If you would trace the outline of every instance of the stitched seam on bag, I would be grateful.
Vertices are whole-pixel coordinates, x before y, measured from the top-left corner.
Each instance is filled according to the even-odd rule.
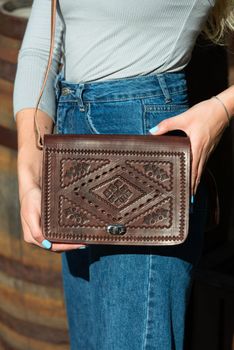
[[[143,151],[129,151],[123,150],[119,151],[107,150],[77,150],[49,148],[46,149],[46,153],[49,157],[48,164],[48,182],[45,181],[45,186],[47,186],[47,191],[51,192],[50,191],[51,179],[51,157],[49,156],[51,152],[60,153],[70,153],[94,154],[98,154],[102,153],[106,154],[110,153],[121,154],[125,153],[130,154],[144,154],[155,155],[155,153],[162,155],[169,155],[173,154],[182,156],[182,160],[180,164],[181,178],[181,182],[185,183],[185,167],[184,152],[167,152],[163,151],[161,152],[149,151],[151,152]],[[112,241],[120,241],[124,242],[131,241],[143,241],[147,242],[160,241],[162,242],[171,240],[176,241],[183,239],[183,232],[185,225],[185,191],[183,190],[180,194],[181,201],[180,220],[179,218],[180,228],[180,234],[176,236],[172,235],[168,236],[149,236],[127,237],[112,237]],[[91,239],[95,241],[108,241],[110,236],[103,236],[95,237],[97,236],[83,234],[83,235],[77,233],[67,234],[59,233],[57,234],[53,234],[55,238],[68,238],[73,239],[77,238],[86,239]],[[50,201],[49,192],[46,198],[47,202],[45,203],[46,207],[46,225],[48,234],[52,233],[51,232],[50,228],[50,212],[47,211],[51,209]],[[87,227],[93,227],[92,225]],[[146,229],[143,226],[142,229]]]

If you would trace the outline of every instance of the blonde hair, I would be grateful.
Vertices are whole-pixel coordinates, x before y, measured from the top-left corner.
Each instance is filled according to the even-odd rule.
[[[217,0],[209,16],[203,31],[211,41],[220,44],[225,44],[225,36],[228,31],[234,31],[234,0]]]

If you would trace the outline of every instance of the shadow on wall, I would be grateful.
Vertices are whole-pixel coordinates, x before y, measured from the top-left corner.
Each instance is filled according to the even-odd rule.
[[[215,176],[217,182],[220,201],[220,210],[221,218],[219,226],[215,229],[205,234],[205,244],[203,256],[198,270],[197,271],[188,315],[187,330],[187,339],[186,350],[234,350],[234,232],[233,228],[234,224],[233,191],[234,191],[233,180],[233,121],[230,127],[226,130],[220,142],[215,151],[210,158],[208,164]],[[231,38],[228,52],[222,47],[215,46],[200,38],[194,51],[193,58],[190,63],[187,70],[191,104],[195,103],[212,96],[227,88],[228,84],[228,75],[230,83],[234,84],[234,42]]]

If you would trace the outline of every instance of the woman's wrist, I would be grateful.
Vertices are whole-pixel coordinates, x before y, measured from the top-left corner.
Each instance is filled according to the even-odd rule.
[[[41,180],[42,164],[43,152],[37,148],[35,135],[34,128],[34,123],[33,116],[34,110],[23,110],[17,114],[17,120],[18,146],[17,163],[17,167],[19,194],[20,202],[21,204],[22,199],[27,192],[34,188],[41,188]],[[48,124],[51,124],[51,119],[47,118],[44,113],[39,113],[42,118],[44,118],[41,124],[41,130],[47,128]]]
[[[25,109],[17,113],[16,117],[16,121],[18,138],[18,151],[23,154],[31,151],[33,153],[40,152],[42,151],[38,149],[36,136],[34,128],[34,117],[35,109]],[[37,119],[41,135],[43,138],[43,134],[52,133],[54,124],[52,119],[44,112],[38,110]]]
[[[27,151],[23,152],[23,150],[20,150],[22,151],[18,154],[17,165],[18,180],[19,188],[19,193],[21,198],[21,194],[28,190],[30,188],[37,187],[41,187],[41,183],[42,163],[42,152],[40,151],[31,153]]]
[[[36,173],[34,170],[28,168],[24,168],[22,167],[18,172],[18,186],[19,198],[20,204],[21,204],[23,197],[31,190],[36,188],[39,189],[41,188],[41,174]]]
[[[234,84],[227,89],[216,95],[218,98],[224,105],[225,106],[228,113],[230,117],[230,119],[232,119],[234,115]],[[226,114],[226,111],[225,112]]]

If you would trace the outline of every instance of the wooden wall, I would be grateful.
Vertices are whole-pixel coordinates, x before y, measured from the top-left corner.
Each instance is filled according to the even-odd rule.
[[[26,19],[8,15],[0,10],[0,223],[0,346],[0,350],[68,350],[68,337],[61,277],[61,267],[60,256],[30,245],[23,242],[19,213],[18,191],[16,171],[17,147],[15,123],[13,119],[12,102],[13,83],[15,75],[17,55],[26,25]],[[13,5],[21,3],[13,1]]]

